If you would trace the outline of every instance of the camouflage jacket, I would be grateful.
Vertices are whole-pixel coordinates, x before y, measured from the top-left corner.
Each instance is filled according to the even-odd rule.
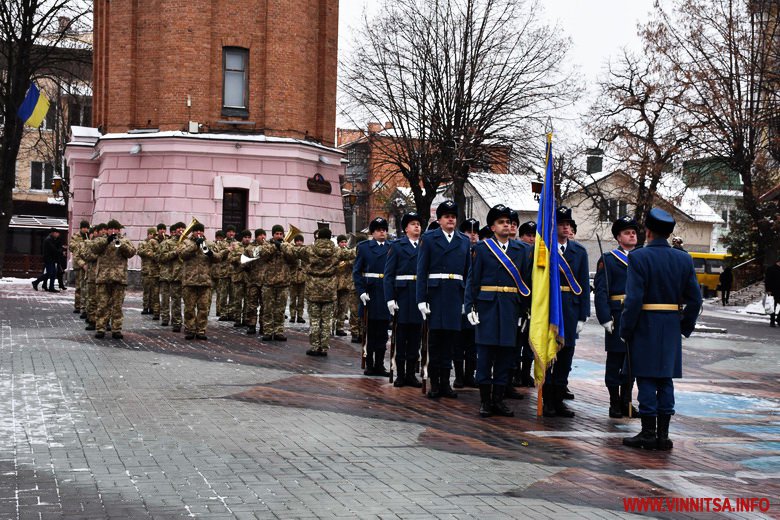
[[[165,239],[160,245],[158,252],[159,275],[161,281],[182,281],[182,270],[183,265],[176,251],[178,244],[178,236],[172,236]]]
[[[97,238],[86,240],[79,245],[79,258],[86,264],[87,268],[86,272],[87,274],[87,283],[96,283],[97,269],[97,262],[98,256],[92,249],[92,245]]]
[[[231,277],[232,273],[232,269],[228,261],[228,253],[231,242],[234,242],[235,240],[224,239],[219,241],[214,241],[214,253],[218,252],[221,253],[220,260],[213,262],[211,269],[211,274],[213,279],[222,279]]]
[[[340,262],[351,260],[355,258],[355,250],[338,248],[333,242],[327,239],[317,239],[313,245],[295,247],[295,254],[306,265],[306,299],[315,302],[331,302],[337,299],[337,280],[335,276]]]
[[[263,259],[259,258],[263,247],[265,247],[253,242],[245,248],[243,255],[251,258],[258,257],[258,259],[245,263],[242,267],[246,275],[246,283],[251,286],[256,286],[261,287],[264,283],[266,263]]]
[[[352,275],[353,262],[356,254],[356,248],[348,249],[344,248],[345,251],[352,251],[351,260],[343,260],[339,262],[336,273],[337,287],[337,291],[347,291],[354,292],[354,285]]]
[[[115,283],[127,285],[127,271],[128,259],[136,255],[136,250],[132,243],[126,238],[122,237],[118,237],[109,244],[108,236],[103,236],[92,241],[91,245],[91,249],[97,256],[97,266],[96,283],[100,284]]]
[[[298,258],[292,268],[291,280],[291,284],[303,284],[307,281],[306,268],[306,263],[304,259]],[[297,248],[306,246],[292,246]]]
[[[77,270],[82,269],[86,262],[81,258],[81,252],[82,246],[85,242],[85,238],[80,232],[73,235],[70,240],[69,245],[69,249],[71,254],[72,262],[72,267],[74,271]]]
[[[142,258],[141,271],[142,275],[148,276],[156,278],[159,277],[159,266],[157,262],[157,255],[159,247],[159,244],[156,239],[152,238],[148,238],[138,244],[137,253]]]
[[[189,286],[212,287],[211,266],[215,263],[220,261],[224,255],[224,251],[217,251],[214,243],[209,241],[204,242],[212,254],[204,253],[198,243],[193,239],[188,237],[180,244],[176,247],[176,252],[184,265],[183,269],[182,286]]]
[[[242,264],[241,263],[241,257],[244,253],[245,247],[241,241],[235,241],[230,246],[227,255],[227,261],[230,266],[231,272],[231,282],[238,284],[247,282],[247,273]]]
[[[260,252],[260,261],[265,262],[263,281],[263,285],[274,287],[285,287],[289,286],[291,279],[291,271],[295,266],[297,258],[293,246],[286,242],[276,243],[271,242],[262,246]]]

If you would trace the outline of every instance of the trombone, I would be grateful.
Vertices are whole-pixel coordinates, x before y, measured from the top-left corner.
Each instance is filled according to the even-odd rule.
[[[303,233],[298,228],[293,225],[290,225],[288,230],[283,239],[284,242],[289,243],[293,243],[294,239],[294,237]]]

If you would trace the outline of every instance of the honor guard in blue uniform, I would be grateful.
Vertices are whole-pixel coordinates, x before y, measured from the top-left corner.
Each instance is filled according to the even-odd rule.
[[[543,390],[543,415],[547,417],[574,417],[574,412],[566,406],[563,401],[567,393],[568,377],[571,367],[577,338],[590,314],[590,292],[587,250],[574,240],[570,240],[575,224],[569,207],[561,206],[557,212],[557,242],[555,246],[560,257],[560,275],[562,308],[565,337],[564,345],[558,353],[556,362],[548,369]]]
[[[416,275],[419,241],[422,230],[422,220],[416,212],[409,212],[402,217],[401,226],[404,231],[405,236],[393,242],[388,251],[384,274],[384,295],[388,311],[395,320],[393,333],[395,337],[395,361],[397,376],[394,382],[395,387],[410,386],[420,388],[422,383],[414,376],[420,352],[422,318],[416,303]]]
[[[455,377],[453,384],[453,388],[463,388],[465,387],[476,388],[475,374],[477,358],[474,340],[474,327],[469,322],[464,315],[462,319],[462,332],[458,338],[458,343],[454,345],[453,358]],[[459,229],[469,239],[471,249],[479,240],[479,235],[480,223],[473,218],[469,218],[460,224]]]
[[[367,311],[366,350],[366,367],[363,375],[382,376],[386,377],[390,375],[383,365],[388,336],[389,315],[384,294],[383,280],[386,260],[389,246],[386,242],[388,227],[388,221],[381,217],[376,217],[369,224],[369,229],[372,239],[360,243],[357,247],[357,255],[353,267],[353,279],[356,291],[360,298],[359,314],[362,318]]]
[[[465,281],[468,270],[470,242],[468,238],[456,229],[458,207],[452,200],[443,201],[437,208],[436,214],[439,227],[423,234],[418,252],[416,298],[418,308],[424,320],[428,320],[428,370],[430,385],[429,398],[448,397],[453,398],[458,396],[450,387],[450,375],[452,364],[452,349],[461,334]]]
[[[477,381],[480,391],[480,417],[495,415],[510,417],[515,415],[504,403],[506,388],[510,382],[510,370],[517,357],[517,330],[527,313],[530,295],[529,285],[531,261],[526,244],[510,239],[510,209],[503,205],[496,205],[488,212],[487,222],[495,236],[474,245],[472,252],[472,264],[467,281],[465,300],[468,321],[475,326],[475,342],[477,346]]]
[[[626,292],[620,327],[620,337],[624,339],[628,347],[632,373],[637,379],[639,408],[642,430],[637,436],[622,439],[624,445],[637,448],[667,450],[673,448],[668,436],[670,419],[674,412],[674,392],[672,379],[682,377],[682,336],[689,337],[693,331],[703,302],[691,255],[670,247],[668,238],[674,230],[675,222],[670,214],[658,208],[649,210],[645,223],[646,242],[644,247],[630,254],[627,271]]]
[[[531,375],[531,371],[534,358],[533,350],[531,349],[529,339],[529,327],[520,329],[520,344],[521,348],[519,373],[520,377],[519,386],[526,387],[534,387],[534,379]],[[519,226],[518,230],[519,240],[529,246],[530,261],[533,262],[534,249],[537,227],[535,221],[528,221]]]
[[[626,346],[619,336],[621,314],[626,292],[626,278],[629,256],[636,249],[639,227],[633,218],[627,216],[615,221],[612,226],[612,233],[619,246],[614,250],[604,253],[598,262],[594,282],[595,291],[594,300],[597,319],[605,330],[605,349],[607,353],[605,373],[605,383],[610,395],[609,418],[619,418],[625,416],[638,417],[636,410],[632,409],[629,415],[629,409],[633,387],[633,377],[628,371],[628,366],[625,362],[626,354]]]

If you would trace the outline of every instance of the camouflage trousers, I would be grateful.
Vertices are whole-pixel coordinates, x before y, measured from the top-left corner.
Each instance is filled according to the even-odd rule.
[[[327,352],[329,348],[329,342],[331,335],[332,323],[334,318],[335,306],[335,302],[331,301],[327,302],[314,302],[310,300],[308,302],[309,319],[311,324],[309,339],[311,345],[316,350]]]
[[[258,312],[261,317],[263,314],[263,295],[261,286],[251,285],[247,288],[245,322],[250,327],[255,327],[258,322]],[[262,320],[260,325],[263,326]]]
[[[208,286],[184,286],[182,289],[182,297],[184,304],[184,327],[185,333],[199,334],[205,335],[209,310],[211,305],[211,295],[212,289]]]
[[[93,281],[87,281],[87,319],[89,323],[96,323],[97,317],[97,284]]]
[[[262,290],[263,310],[262,314],[263,320],[263,330],[264,334],[283,334],[284,330],[284,319],[287,306],[287,296],[288,286],[263,286]]]
[[[235,322],[244,323],[246,320],[246,306],[245,306],[247,295],[247,290],[246,283],[240,282],[232,281],[231,286],[232,294],[230,310],[230,316]]]
[[[350,310],[349,325],[351,334],[354,336],[362,337],[363,332],[362,328],[362,322],[358,315],[358,299],[354,292],[350,292],[349,297],[349,306]]]
[[[159,277],[153,277],[149,275],[143,275],[142,286],[143,284],[143,308],[152,311],[154,316],[159,316],[160,312],[160,284]]]
[[[160,280],[160,316],[162,322],[170,322],[171,325],[181,327],[182,323],[182,286],[180,281],[164,281]]]
[[[299,318],[303,318],[304,306],[304,301],[305,283],[299,284],[290,284],[290,301],[289,305],[290,313],[290,319]]]
[[[351,292],[348,290],[337,291],[336,309],[334,322],[335,322],[335,330],[343,330],[344,326],[344,322],[347,318],[349,310],[349,300]]]
[[[123,323],[123,319],[122,306],[125,298],[126,286],[122,284],[114,283],[102,283],[97,285],[97,311],[96,330],[99,332],[105,332],[107,322],[110,321],[112,333],[121,332]]]
[[[228,304],[231,290],[231,280],[227,277],[215,279],[216,307],[216,314],[222,317],[224,316],[229,317],[230,313],[230,308]]]
[[[83,307],[86,307],[86,301],[83,297],[82,288],[83,290],[83,282],[85,277],[85,271],[76,267],[74,270],[74,274],[75,278],[74,283],[75,287],[74,302],[74,306],[75,310],[81,311]]]
[[[82,313],[86,313],[88,309],[89,294],[88,290],[88,272],[83,268],[79,270],[81,274],[77,279],[79,284],[80,302],[80,308]]]

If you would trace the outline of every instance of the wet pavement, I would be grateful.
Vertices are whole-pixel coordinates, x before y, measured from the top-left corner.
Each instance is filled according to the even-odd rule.
[[[780,518],[780,329],[769,329],[767,320],[757,316],[739,317],[708,305],[700,323],[729,333],[697,333],[684,342],[684,379],[675,380],[677,406],[670,433],[676,447],[668,453],[624,449],[621,438],[639,431],[639,421],[609,419],[603,377],[603,329],[590,320],[577,346],[570,387],[577,397],[570,403],[577,415],[574,419],[536,418],[536,391],[521,388],[527,399],[509,402],[517,417],[479,419],[477,390],[462,389],[457,400],[430,401],[414,388],[394,388],[386,379],[361,376],[358,346],[334,337],[328,358],[306,357],[306,325],[292,325],[288,342],[264,343],[227,323],[210,319],[207,342],[192,342],[140,314],[140,294],[129,292],[125,305],[124,340],[96,340],[72,311],[72,293],[47,294],[19,284],[0,289],[0,518],[432,518],[609,518],[638,516],[668,518]],[[662,511],[628,514],[623,500],[636,497],[691,498],[767,498],[772,506],[763,512],[686,513]]]

